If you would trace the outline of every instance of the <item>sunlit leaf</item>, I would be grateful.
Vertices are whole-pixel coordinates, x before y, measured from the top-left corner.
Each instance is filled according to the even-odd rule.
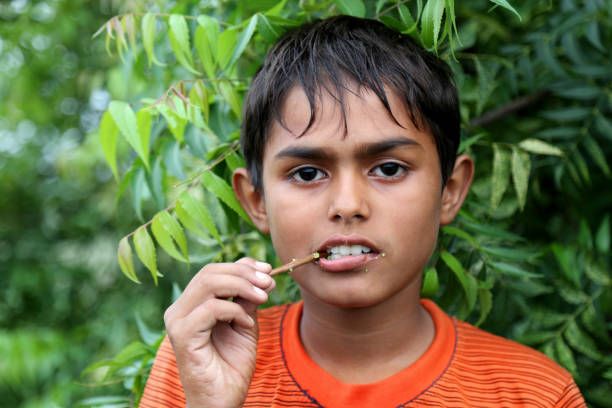
[[[424,275],[422,288],[421,292],[421,296],[427,298],[431,298],[435,295],[438,290],[439,283],[438,276],[437,272],[435,268],[429,268]]]
[[[138,126],[137,118],[129,104],[121,101],[111,101],[108,110],[121,133],[130,145],[136,152],[148,169],[149,165],[148,158],[148,149],[145,153]],[[148,142],[148,135],[147,137],[147,144]]]
[[[511,164],[511,156],[508,151],[497,144],[493,144],[493,169],[491,179],[491,187],[490,210],[493,211],[498,207],[509,183]]]
[[[428,48],[437,49],[438,40],[445,7],[445,0],[428,0],[424,7],[421,19],[421,36],[424,43]]]
[[[111,169],[116,181],[119,181],[117,166],[117,154],[116,149],[119,130],[114,121],[108,109],[103,115],[100,122],[99,134],[102,148],[106,161]]]
[[[185,227],[197,235],[201,235],[201,229],[197,223],[204,227],[222,246],[222,242],[219,233],[211,216],[208,210],[204,204],[194,198],[189,193],[185,192],[179,197],[176,209],[180,221]]]
[[[118,259],[120,268],[124,275],[134,282],[136,283],[140,283],[135,273],[133,261],[132,250],[127,237],[120,240],[118,247]]]
[[[518,146],[525,151],[537,154],[547,155],[562,156],[564,151],[548,143],[538,139],[529,138],[519,142]]]
[[[181,254],[176,248],[171,234],[168,227],[170,226],[167,222],[163,215],[165,214],[170,218],[176,222],[166,211],[161,211],[154,217],[151,225],[151,229],[157,242],[169,255],[178,260],[183,262],[187,262],[186,257]],[[182,235],[182,230],[179,225],[178,229]],[[185,240],[184,235],[181,239]],[[185,248],[186,246],[186,242],[184,242]]]
[[[258,14],[252,16],[248,25],[240,35],[238,38],[231,57],[227,65],[222,68],[226,69],[230,69],[236,62],[240,57],[244,51],[250,41],[257,26]]]
[[[162,66],[166,65],[157,60],[154,50],[155,32],[155,16],[150,13],[146,13],[142,19],[141,23],[142,39],[144,48],[148,58],[148,63],[150,67],[152,63]]]
[[[365,6],[362,0],[333,0],[334,3],[339,10],[344,14],[362,18],[365,17],[365,13],[366,11]]]
[[[223,97],[239,120],[241,120],[241,103],[240,98],[236,89],[229,81],[223,81],[219,83],[219,89]]]
[[[517,16],[519,20],[521,20],[521,16],[520,15],[516,10],[508,1],[504,0],[489,0],[489,1],[502,7],[512,12]]]
[[[210,171],[203,173],[201,177],[203,185],[211,192],[227,205],[252,226],[252,222],[236,198],[232,189],[222,178]]]
[[[144,226],[137,229],[134,235],[134,245],[138,256],[141,261],[150,271],[156,286],[157,285],[159,272],[157,270],[156,252],[154,244],[145,227]]]
[[[523,210],[526,202],[527,193],[529,182],[529,176],[531,168],[531,159],[529,154],[520,150],[513,146],[512,153],[512,177],[519,204],[520,209]]]
[[[170,30],[168,32],[168,37],[174,54],[180,64],[190,72],[196,75],[201,75],[201,73],[193,68],[193,63],[189,38],[189,30],[186,22],[184,16],[175,14],[170,16],[169,21]]]

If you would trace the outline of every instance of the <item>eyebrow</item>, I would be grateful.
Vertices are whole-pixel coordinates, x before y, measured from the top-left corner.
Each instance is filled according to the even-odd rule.
[[[422,147],[419,143],[413,139],[402,137],[400,138],[394,138],[366,144],[359,147],[357,156],[361,157],[370,157],[401,147]],[[313,160],[323,160],[330,159],[332,156],[326,149],[318,147],[298,146],[291,146],[282,150],[275,155],[276,159],[287,158],[297,158]]]

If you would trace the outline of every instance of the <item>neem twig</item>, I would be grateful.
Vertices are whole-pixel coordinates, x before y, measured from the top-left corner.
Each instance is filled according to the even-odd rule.
[[[324,253],[315,252],[310,255],[303,258],[298,259],[294,259],[290,262],[274,269],[270,272],[270,276],[274,276],[286,272],[292,272],[294,268],[298,267],[318,259],[322,256],[327,255]]]

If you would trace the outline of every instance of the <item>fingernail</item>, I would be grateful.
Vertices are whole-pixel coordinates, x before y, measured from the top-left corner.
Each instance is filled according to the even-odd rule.
[[[256,269],[260,270],[261,271],[267,271],[271,270],[271,265],[267,263],[258,261],[256,261],[255,265]]]
[[[268,274],[258,271],[255,272],[255,273],[258,280],[259,280],[263,283],[267,283],[272,279]]]

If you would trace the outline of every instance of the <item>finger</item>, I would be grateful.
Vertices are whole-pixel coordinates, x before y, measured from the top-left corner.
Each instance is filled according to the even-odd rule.
[[[255,325],[255,321],[245,311],[240,305],[226,300],[216,299],[210,299],[201,304],[187,315],[167,328],[173,344],[183,344],[183,342],[195,338],[194,334],[198,333],[203,334],[211,331],[218,323],[232,323],[245,329],[252,329]]]
[[[195,283],[191,283],[181,296],[171,307],[170,315],[174,318],[180,318],[185,316],[204,302],[213,298],[227,299],[233,297],[238,297],[243,298],[257,305],[264,304],[267,300],[267,293],[259,287],[254,285],[248,280],[240,276],[236,276],[227,274],[208,274],[200,277]]]
[[[269,279],[264,275],[269,275],[272,269],[271,265],[267,263],[255,260],[255,259],[247,257],[244,257],[235,262],[253,267],[256,271],[256,275],[261,283],[261,285],[257,285],[261,288],[267,293],[269,293],[276,287],[276,283],[274,279]]]

